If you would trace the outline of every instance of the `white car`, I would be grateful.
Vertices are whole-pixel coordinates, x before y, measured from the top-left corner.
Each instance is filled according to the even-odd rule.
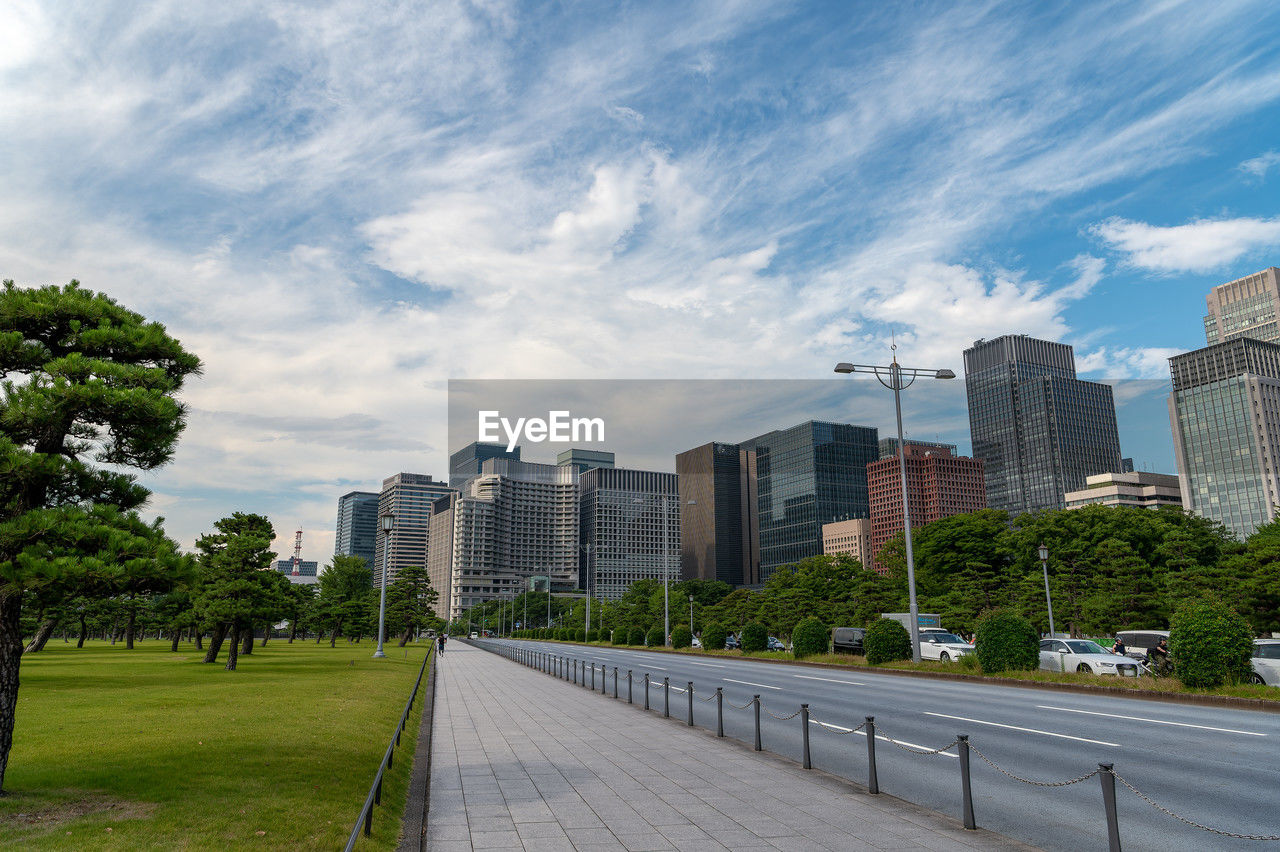
[[[932,629],[920,631],[920,650],[922,659],[950,662],[954,659],[974,652],[974,646],[966,642],[960,637],[948,632]]]
[[[1252,658],[1252,665],[1253,673],[1251,677],[1251,683],[1273,686],[1280,686],[1280,640],[1255,640]]]
[[[1114,654],[1091,640],[1079,639],[1045,639],[1040,642],[1040,670],[1074,672],[1089,674],[1135,677],[1146,671],[1144,666],[1130,657]]]

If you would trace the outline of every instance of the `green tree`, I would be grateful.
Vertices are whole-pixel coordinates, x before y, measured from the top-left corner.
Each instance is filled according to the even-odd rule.
[[[226,671],[236,670],[243,635],[247,630],[251,643],[253,624],[264,623],[268,625],[287,609],[287,580],[273,569],[272,562],[276,554],[268,549],[275,533],[268,519],[260,515],[237,512],[214,523],[217,532],[201,536],[196,543],[203,571],[202,581],[195,597],[195,610],[200,618],[217,626],[204,662],[216,662],[224,636],[230,639]]]
[[[431,585],[425,569],[417,566],[406,566],[399,571],[395,579],[387,589],[386,619],[389,632],[397,631],[401,633],[399,646],[404,647],[410,638],[423,630],[433,627],[440,621],[434,613],[434,607],[440,595]]]
[[[130,546],[130,533],[111,536],[117,518],[95,514],[93,508],[113,506],[126,511],[140,507],[149,495],[128,469],[150,470],[169,461],[184,425],[185,408],[174,398],[187,376],[197,373],[200,365],[163,327],[72,281],[69,285],[26,289],[5,280],[0,298],[0,374],[4,398],[0,403],[0,791],[12,743],[22,647],[21,623],[23,592],[34,584],[73,577],[84,569],[76,554],[76,541],[100,541],[107,550],[116,544]]]
[[[741,652],[746,653],[759,652],[767,649],[768,643],[768,633],[766,627],[758,622],[751,622],[742,627],[740,639]]]
[[[1246,620],[1219,600],[1189,601],[1175,613],[1170,623],[1169,649],[1175,665],[1175,672],[1184,685],[1194,688],[1211,688],[1227,683],[1247,681],[1250,677],[1253,642],[1252,632]]]
[[[868,664],[875,665],[885,662],[912,658],[911,640],[907,628],[896,620],[885,618],[878,618],[867,627],[864,637],[864,648]]]
[[[372,586],[372,573],[361,556],[335,555],[319,577],[319,588],[315,609],[318,629],[330,631],[330,643],[333,648],[339,635],[351,637],[364,634],[367,630],[370,606],[377,607]]]
[[[807,656],[827,653],[830,649],[830,630],[820,619],[811,616],[802,620],[796,627],[792,637],[793,645],[793,655],[798,659]]]
[[[672,647],[676,649],[691,647],[692,639],[692,633],[689,627],[684,624],[678,624],[672,630]]]
[[[1006,610],[997,610],[983,616],[976,624],[975,652],[983,672],[988,673],[1012,670],[1033,670],[1039,666],[1039,638],[1033,626],[1019,614]]]

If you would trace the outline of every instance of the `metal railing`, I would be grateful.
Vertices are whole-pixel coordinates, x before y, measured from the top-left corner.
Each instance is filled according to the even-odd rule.
[[[1115,786],[1117,781],[1154,809],[1196,829],[1231,838],[1268,842],[1280,841],[1280,835],[1254,835],[1231,832],[1201,824],[1178,814],[1154,801],[1116,773],[1112,763],[1099,763],[1096,769],[1078,777],[1059,781],[1039,781],[1021,777],[999,766],[974,745],[967,734],[957,734],[952,741],[938,748],[928,748],[893,738],[877,727],[874,716],[868,716],[854,729],[812,718],[808,703],[801,704],[795,712],[780,716],[763,707],[760,694],[743,705],[728,704],[734,710],[752,710],[754,718],[754,750],[763,751],[761,712],[782,723],[801,716],[802,765],[805,770],[812,769],[810,731],[812,727],[842,736],[858,733],[867,739],[868,793],[879,794],[875,744],[878,739],[910,754],[926,757],[944,756],[958,759],[961,781],[961,810],[964,828],[972,830],[977,828],[973,804],[970,754],[974,753],[991,768],[1012,780],[1036,787],[1063,787],[1076,784],[1097,776],[1101,783],[1110,852],[1121,851]],[[574,668],[574,682],[586,686],[586,669],[589,664],[592,670],[591,688],[594,692],[595,663],[536,649],[502,645],[495,649],[484,645],[486,650],[552,675]],[[693,727],[695,687],[691,680],[685,688],[671,685],[669,677],[663,677],[662,683],[653,682],[646,671],[643,678],[644,710],[650,710],[650,690],[661,690],[663,699],[662,716],[671,717],[670,692],[687,695],[686,725]],[[724,737],[724,699],[722,687],[716,687],[715,692],[699,700],[716,703],[716,737]],[[632,704],[632,670],[627,670],[627,703]],[[616,666],[614,698],[618,698]],[[582,672],[581,681],[575,676],[580,667]]]
[[[361,834],[367,837],[371,835],[373,806],[381,804],[383,782],[385,771],[393,766],[394,751],[399,745],[411,710],[419,694],[423,675],[434,656],[435,650],[434,644],[428,651],[415,681],[413,689],[375,775],[374,779],[357,821],[344,848],[344,852],[352,852]],[[428,690],[434,686],[436,671],[433,665],[429,677]]]

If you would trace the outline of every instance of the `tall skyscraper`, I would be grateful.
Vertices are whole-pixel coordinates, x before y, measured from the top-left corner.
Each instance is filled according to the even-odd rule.
[[[1240,337],[1170,358],[1172,389],[1169,408],[1183,507],[1191,512],[1220,522],[1242,538],[1252,534],[1258,527],[1275,519],[1280,489],[1280,344]]]
[[[1076,378],[1072,346],[1021,335],[1008,335],[992,340],[980,340],[964,352],[967,398],[974,457],[983,460],[988,506],[1014,513],[1063,507],[1065,493],[1083,488],[1088,475],[1120,470],[1121,460],[1112,387]]]
[[[579,475],[589,470],[597,468],[613,468],[615,464],[615,456],[613,452],[592,450],[577,448],[573,448],[557,453],[557,465],[572,465]]]
[[[735,586],[758,584],[760,563],[755,462],[755,454],[734,444],[712,442],[676,455],[680,510],[681,575],[683,579],[719,580]]]
[[[529,579],[540,576],[550,577],[554,589],[576,586],[579,564],[579,510],[577,473],[572,467],[523,462],[508,458],[486,458],[478,475],[470,479],[452,506],[452,551],[449,568],[449,596],[450,618],[458,618],[476,604],[495,599],[509,600],[528,588]]]
[[[493,458],[503,458],[519,461],[521,451],[518,445],[509,452],[504,444],[478,442],[474,442],[450,455],[449,481],[450,487],[461,490],[469,479],[478,475],[485,460]]]
[[[598,599],[619,600],[633,582],[643,579],[663,580],[664,572],[671,583],[681,579],[680,540],[680,507],[676,474],[615,468],[590,469],[579,477],[581,544],[590,547],[589,555],[584,552],[582,585]]]
[[[343,495],[338,502],[335,542],[335,554],[361,556],[372,569],[375,556],[378,531],[378,513],[379,493],[354,491]]]
[[[1280,269],[1270,267],[1257,273],[1214,287],[1206,297],[1207,313],[1204,319],[1206,339],[1209,346],[1239,337],[1247,337],[1268,342],[1280,343],[1280,328],[1277,324],[1277,311],[1280,306]]]
[[[817,421],[810,421],[785,429],[772,431],[743,443],[743,447],[754,452],[757,478],[761,580],[765,581],[776,568],[823,553],[822,525],[833,521],[868,516],[870,509],[867,485],[867,465],[879,457],[877,428]]]
[[[870,464],[867,470],[870,505],[872,561],[865,567],[883,570],[873,560],[887,541],[904,528],[902,505],[902,468],[905,468],[911,522],[914,529],[936,520],[985,508],[986,502],[982,461],[956,455],[950,446],[926,442],[905,441],[902,467],[896,455],[882,458]]]
[[[386,561],[389,586],[402,568],[412,566],[426,568],[429,525],[433,501],[453,491],[449,486],[426,475],[411,473],[399,473],[384,480],[379,498],[378,516],[389,513],[395,514],[395,523],[390,538],[390,553]],[[377,539],[374,561],[372,565],[374,587],[380,587],[384,563],[384,551],[388,536],[379,532]]]

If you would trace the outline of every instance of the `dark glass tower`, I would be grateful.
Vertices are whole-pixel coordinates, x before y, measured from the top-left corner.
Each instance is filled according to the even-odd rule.
[[[815,421],[809,421],[787,429],[773,431],[743,443],[742,447],[754,452],[758,495],[760,578],[766,580],[775,568],[823,553],[821,525],[843,519],[869,517],[870,507],[867,484],[867,465],[879,458],[877,428]]]
[[[712,442],[676,455],[680,510],[681,575],[685,579],[719,580],[737,586],[759,583],[759,542],[756,509],[755,455],[736,444]]]
[[[335,555],[354,555],[363,557],[371,569],[374,560],[378,530],[378,515],[379,493],[354,491],[339,497],[335,541]]]
[[[1021,335],[1008,335],[989,341],[980,340],[964,352],[967,398],[974,457],[984,461],[988,507],[1016,513],[1063,507],[1064,493],[1085,488],[1087,475],[1121,471],[1121,458],[1112,387],[1076,378],[1072,346]]]

